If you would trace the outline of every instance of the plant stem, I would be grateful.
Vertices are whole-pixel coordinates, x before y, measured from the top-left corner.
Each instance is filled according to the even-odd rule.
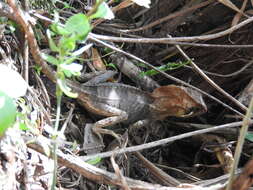
[[[56,186],[57,178],[57,165],[58,167],[57,158],[57,154],[56,152],[58,148],[57,140],[58,134],[57,135],[58,131],[60,118],[61,108],[61,106],[62,92],[59,86],[57,84],[56,86],[56,91],[57,103],[56,118],[54,130],[53,139],[53,155],[54,165],[53,178],[51,188],[51,190],[54,190]]]
[[[251,116],[252,115],[253,107],[253,98],[252,96],[250,103],[249,108],[248,106],[247,112],[243,120],[242,126],[240,132],[240,134],[238,138],[238,142],[236,148],[234,156],[234,162],[232,168],[230,172],[230,175],[227,187],[226,186],[226,190],[230,190],[232,187],[232,185],[234,177],[235,170],[237,169],[240,158],[240,157],[242,150],[245,139],[245,137],[247,133]]]
[[[96,13],[96,12],[98,8],[104,1],[105,0],[100,0],[97,2],[96,3],[92,8],[86,15],[88,17],[89,17],[93,14]]]

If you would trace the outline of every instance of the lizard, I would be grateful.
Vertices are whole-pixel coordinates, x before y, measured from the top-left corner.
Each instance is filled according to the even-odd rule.
[[[118,135],[113,132],[113,131],[105,129],[106,126],[110,126],[122,122],[126,124],[134,124],[139,121],[162,120],[169,116],[182,117],[192,117],[208,111],[201,95],[201,94],[189,88],[180,86],[172,85],[162,86],[155,89],[152,93],[144,91],[136,87],[120,83],[104,82],[109,78],[116,74],[113,70],[108,72],[94,78],[82,85],[72,81],[68,81],[68,86],[74,91],[78,93],[78,102],[89,111],[98,115],[107,117],[94,123],[92,127],[93,132],[102,140],[101,134],[110,134],[119,140]]]
[[[93,131],[96,133],[114,134],[103,128],[109,125],[115,124],[122,121],[134,123],[139,120],[148,119],[160,120],[165,118],[168,116],[178,116],[182,117],[187,116],[193,116],[202,113],[206,111],[206,106],[200,94],[188,88],[171,85],[156,88],[152,93],[145,92],[137,88],[122,84],[103,83],[99,84],[92,83],[81,85],[79,83],[68,81],[68,86],[78,93],[78,98],[80,103],[89,110],[99,115],[105,116],[109,117],[96,122],[93,127]],[[32,28],[25,18],[21,10],[17,8],[14,2],[10,1],[11,8],[13,8],[18,17],[12,17],[11,10],[7,10],[5,14],[10,18],[20,24],[26,33],[31,52],[36,63],[42,67],[42,70],[49,79],[55,82],[57,82],[53,71],[43,60],[41,56],[37,42],[36,42]]]

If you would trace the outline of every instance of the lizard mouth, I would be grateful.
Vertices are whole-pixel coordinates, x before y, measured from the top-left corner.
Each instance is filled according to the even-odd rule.
[[[182,114],[181,117],[185,117],[185,118],[189,117],[193,117],[197,115],[199,115],[206,112],[206,110],[201,109],[197,107],[193,107],[189,109],[184,113],[186,114]]]

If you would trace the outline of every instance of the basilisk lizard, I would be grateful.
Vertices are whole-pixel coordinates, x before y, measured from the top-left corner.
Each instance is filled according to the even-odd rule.
[[[94,123],[92,130],[102,139],[100,134],[109,134],[117,138],[119,137],[112,131],[103,128],[121,122],[127,124],[133,124],[141,120],[162,120],[169,116],[182,117],[190,117],[204,113],[207,109],[201,95],[197,92],[189,88],[172,85],[162,86],[157,88],[151,93],[144,91],[135,87],[119,83],[104,82],[109,78],[113,76],[115,72],[110,71],[81,85],[74,82],[68,81],[68,86],[78,93],[78,99],[81,105],[85,107],[87,110],[99,115],[107,117]]]

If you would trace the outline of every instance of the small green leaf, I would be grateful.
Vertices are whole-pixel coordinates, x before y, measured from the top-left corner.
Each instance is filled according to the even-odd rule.
[[[103,51],[107,54],[114,52],[113,51],[111,48],[105,47],[104,46]]]
[[[245,137],[246,139],[252,142],[253,142],[253,133],[248,132]]]
[[[60,65],[59,60],[52,56],[44,53],[42,53],[41,56],[43,59],[50,63],[54,65],[59,65],[59,63]]]
[[[59,52],[59,49],[56,45],[52,38],[49,30],[47,30],[47,35],[49,42],[49,46],[51,50],[55,52]]]
[[[29,129],[25,123],[19,123],[19,129],[23,131],[25,131],[29,130]]]
[[[70,64],[74,62],[77,58],[76,56],[71,56],[73,57],[66,57],[63,63],[61,64]],[[72,54],[71,53],[71,55],[72,55]]]
[[[116,70],[117,70],[117,68],[115,64],[111,63],[105,65],[108,67],[111,67]]]
[[[81,75],[80,71],[82,70],[82,65],[76,63],[73,63],[69,64],[61,64],[60,66],[64,73],[67,77],[71,77],[72,75],[76,76],[80,76]]]
[[[95,165],[101,162],[102,159],[99,157],[97,157],[93,159],[87,161],[88,164]]]
[[[66,2],[61,1],[61,2],[64,6],[63,9],[68,9],[73,8]]]
[[[65,35],[65,36],[70,34],[70,32],[64,28],[64,27],[57,23],[54,23],[50,25],[50,29],[54,32],[59,35]]]
[[[107,19],[110,20],[114,18],[114,14],[105,2],[102,2],[99,6],[97,10],[97,12],[90,16],[90,19],[101,18]]]
[[[187,64],[189,64],[189,62],[187,61],[185,62],[174,63],[174,62],[166,64],[167,65],[163,65],[159,67],[156,68],[162,71],[165,71],[177,69]],[[152,70],[149,70],[145,72],[141,72],[140,75],[141,77],[146,76],[152,76],[158,74],[159,72],[155,70],[151,69]]]
[[[76,93],[71,92],[71,90],[66,84],[65,80],[57,79],[57,83],[60,88],[63,92],[63,93],[69,97],[73,98],[77,98],[78,94]]]
[[[73,51],[76,47],[76,38],[74,37],[62,37],[59,42],[59,46],[61,50],[61,52],[63,55],[67,53],[65,52],[68,52]]]
[[[14,124],[16,116],[16,107],[11,97],[6,94],[2,91],[0,91],[0,137],[4,135],[4,133],[8,128]]]
[[[40,75],[42,70],[42,67],[37,65],[34,65],[34,68],[37,74]]]
[[[136,66],[144,68],[150,68],[148,66],[142,63],[136,63]]]
[[[84,40],[86,36],[87,36],[91,29],[91,27],[88,19],[87,16],[81,13],[80,13],[72,16],[68,19],[65,25],[65,29],[70,33],[77,36],[78,40]]]

